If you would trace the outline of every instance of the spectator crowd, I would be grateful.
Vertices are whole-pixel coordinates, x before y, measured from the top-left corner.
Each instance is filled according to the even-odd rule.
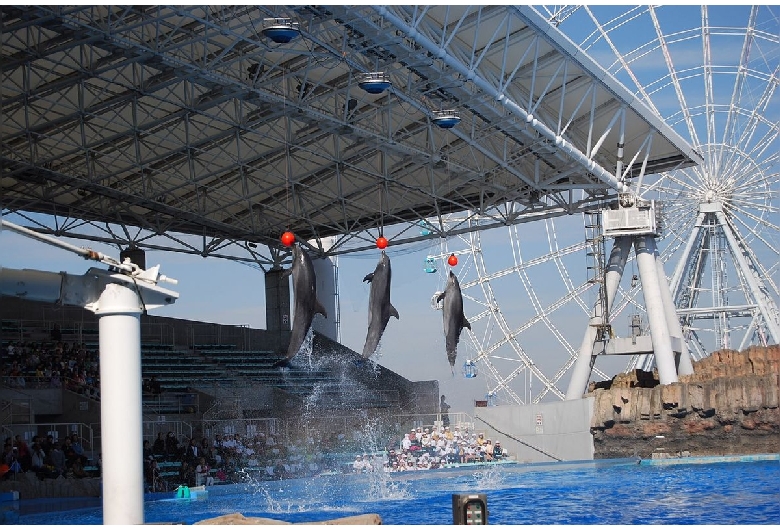
[[[388,472],[435,469],[455,464],[464,464],[480,462],[493,462],[506,459],[508,454],[499,441],[486,438],[483,432],[471,433],[467,430],[451,429],[448,425],[435,427],[418,427],[405,434],[398,445],[386,451],[386,456],[378,457],[364,453],[357,455],[352,466],[353,473],[369,472],[381,470]]]
[[[60,341],[34,342],[11,341],[4,345],[0,353],[0,374],[5,385],[12,388],[64,388],[93,399],[100,399],[99,364],[99,354],[97,349],[88,349],[84,343],[73,343]]]
[[[287,441],[281,433],[257,433],[251,436],[217,434],[212,437],[190,438],[170,432],[165,433],[159,432],[153,442],[143,440],[144,474],[147,491],[174,491],[181,484],[189,487],[221,483],[233,483],[254,480],[274,480],[312,476],[327,472],[337,472],[340,465],[338,459],[331,450],[336,449],[330,440],[322,442],[309,437]]]
[[[12,478],[21,473],[34,473],[42,480],[48,478],[83,478],[92,475],[100,475],[100,459],[91,466],[78,433],[73,433],[60,442],[51,433],[44,438],[37,435],[32,437],[30,445],[17,434],[14,438],[9,437],[5,439],[0,467],[0,478],[4,480]]]

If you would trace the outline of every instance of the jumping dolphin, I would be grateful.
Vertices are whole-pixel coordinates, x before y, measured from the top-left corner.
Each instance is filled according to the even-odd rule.
[[[463,301],[460,286],[456,276],[450,270],[446,288],[436,299],[436,303],[444,299],[443,309],[443,320],[447,357],[454,375],[454,367],[457,354],[457,346],[461,332],[464,327],[471,330],[471,325],[467,320],[463,312]]]
[[[286,358],[274,363],[273,367],[288,366],[292,358],[297,354],[305,339],[313,320],[315,314],[319,313],[327,318],[326,311],[316,296],[316,276],[311,259],[308,255],[297,243],[292,249],[293,260],[291,268],[284,271],[283,277],[292,274],[293,280],[294,306],[293,327]]]
[[[366,275],[363,281],[372,283],[369,298],[369,325],[362,355],[364,359],[369,358],[376,350],[391,315],[399,320],[399,314],[390,301],[391,268],[390,261],[386,253],[382,251],[380,259],[373,273]]]

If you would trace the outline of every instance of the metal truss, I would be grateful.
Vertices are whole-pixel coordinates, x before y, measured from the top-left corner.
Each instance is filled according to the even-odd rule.
[[[448,236],[472,229],[467,223],[451,228],[442,218],[455,211],[480,216],[479,229],[580,212],[629,187],[641,176],[700,162],[699,154],[530,6],[3,6],[0,10],[0,154],[3,214],[18,215],[38,231],[129,247],[166,250],[249,261],[267,269],[286,257],[278,235],[290,229],[316,251],[333,255],[370,248],[384,227],[396,226],[390,244]],[[276,43],[263,34],[263,21],[271,16],[295,19],[301,34],[287,43]],[[381,72],[392,86],[377,95],[360,89],[361,75]],[[438,127],[436,111],[455,110],[461,122],[453,128]],[[427,237],[407,228],[425,220],[432,229]]]

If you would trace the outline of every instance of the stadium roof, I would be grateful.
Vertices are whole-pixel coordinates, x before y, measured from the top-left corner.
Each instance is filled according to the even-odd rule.
[[[487,227],[583,211],[627,189],[641,172],[654,173],[701,162],[698,153],[534,9],[525,6],[147,6],[0,6],[1,174],[3,212],[21,214],[40,231],[146,248],[157,248],[277,263],[284,252],[278,237],[287,229],[318,246],[323,238],[337,236],[330,254],[371,247],[382,226],[411,225],[428,218],[434,238],[469,227],[446,227],[441,217],[457,211],[488,217]],[[276,43],[266,34],[271,25],[288,32],[289,42]],[[409,229],[395,234],[393,244],[425,237]],[[460,118],[454,128],[439,127],[436,117]],[[374,82],[372,94],[359,86],[367,79]],[[378,81],[391,85],[380,93]],[[270,247],[270,258],[257,245]]]

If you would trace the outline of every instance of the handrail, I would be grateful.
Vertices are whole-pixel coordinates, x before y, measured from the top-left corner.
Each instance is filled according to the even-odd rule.
[[[3,318],[2,323],[4,327],[0,332],[0,337],[10,337],[11,333],[5,330],[6,326],[17,329],[13,333],[19,336],[15,338],[7,338],[6,340],[25,343],[30,342],[55,343],[60,341],[65,342],[74,342],[79,344],[88,342],[92,345],[90,338],[94,337],[94,344],[97,348],[98,322],[57,321],[50,319],[25,319]],[[175,326],[165,322],[141,322],[141,334],[142,340],[155,341],[160,344],[175,346]],[[58,339],[51,338],[51,334],[55,325],[59,325],[62,337]]]
[[[42,422],[40,423],[25,423],[13,424],[6,426],[8,430],[12,432],[12,436],[20,435],[28,442],[30,433],[37,434],[43,431],[46,433],[44,437],[51,433],[54,437],[55,441],[61,441],[75,432],[81,441],[85,452],[91,454],[90,459],[94,459],[96,447],[95,446],[95,433],[91,426],[81,423],[54,423]]]

